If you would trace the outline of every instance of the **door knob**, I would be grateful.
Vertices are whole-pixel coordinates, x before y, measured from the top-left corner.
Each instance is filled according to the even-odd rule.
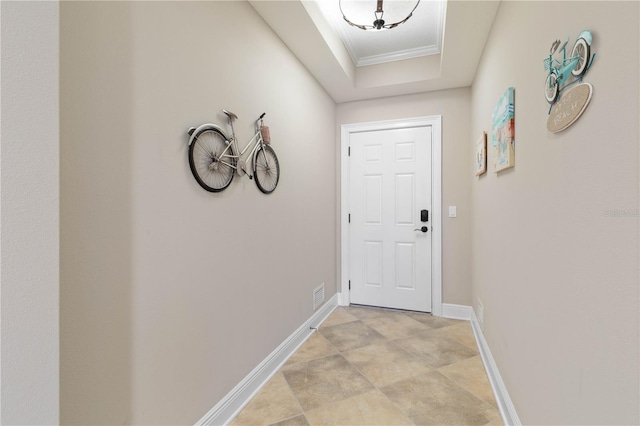
[[[414,229],[414,231],[420,231],[424,233],[428,232],[428,228],[429,227],[425,226],[420,227],[422,228]]]

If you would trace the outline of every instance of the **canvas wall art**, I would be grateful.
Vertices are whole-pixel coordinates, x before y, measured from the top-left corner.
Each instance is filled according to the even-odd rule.
[[[486,172],[487,162],[487,135],[484,131],[481,136],[476,143],[476,176],[480,176]]]
[[[509,87],[506,91],[495,107],[493,111],[492,153],[494,172],[498,172],[507,168],[514,167],[515,163],[515,110],[514,105],[515,91],[513,87]]]

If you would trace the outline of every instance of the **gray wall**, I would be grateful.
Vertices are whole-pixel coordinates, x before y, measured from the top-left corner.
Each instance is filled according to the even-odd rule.
[[[63,424],[187,424],[196,422],[312,314],[312,290],[324,281],[327,299],[335,293],[335,103],[246,2],[64,2],[61,7],[61,414]],[[282,169],[280,184],[274,193],[265,197],[247,177],[238,180],[217,196],[201,189],[192,176],[187,163],[187,128],[207,122],[226,123],[220,109],[230,109],[240,117],[235,126],[241,142],[252,136],[253,122],[264,111]]]
[[[0,136],[2,141],[0,156],[1,242],[1,320],[1,392],[0,424],[57,424],[59,419],[59,180],[58,52],[59,34],[58,26],[59,14],[58,2],[0,2],[2,63],[1,76]]]
[[[639,424],[638,260],[639,152],[638,104],[639,94],[639,4],[635,2],[502,2],[472,88],[472,136],[491,129],[491,111],[507,87],[515,86],[516,168],[472,180],[473,305],[479,297],[484,305],[484,333],[523,424]],[[546,130],[548,106],[543,96],[544,60],[553,39],[571,37],[571,43],[583,28],[593,31],[596,60],[584,79],[594,85],[593,101],[579,121],[563,133],[553,135]],[[610,216],[617,209],[631,214],[624,217]]]
[[[470,199],[470,178],[472,171],[469,165],[472,154],[467,147],[471,136],[469,131],[470,115],[470,88],[464,88],[420,94],[385,98],[339,104],[337,110],[337,144],[340,145],[340,126],[346,124],[435,115],[442,116],[442,250],[442,281],[443,303],[470,305],[470,282],[471,247],[469,238],[471,222]],[[457,205],[457,218],[448,218],[448,205]],[[336,164],[340,164],[339,151]]]

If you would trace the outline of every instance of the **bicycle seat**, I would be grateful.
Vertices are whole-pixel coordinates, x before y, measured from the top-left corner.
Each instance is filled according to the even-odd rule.
[[[229,118],[230,119],[236,119],[238,118],[237,115],[231,112],[224,109],[222,110]]]

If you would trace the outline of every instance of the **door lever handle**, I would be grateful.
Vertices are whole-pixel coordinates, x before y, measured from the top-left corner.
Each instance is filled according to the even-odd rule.
[[[424,233],[428,232],[428,228],[429,227],[425,226],[420,227],[422,228],[414,229],[414,231],[420,231]]]

